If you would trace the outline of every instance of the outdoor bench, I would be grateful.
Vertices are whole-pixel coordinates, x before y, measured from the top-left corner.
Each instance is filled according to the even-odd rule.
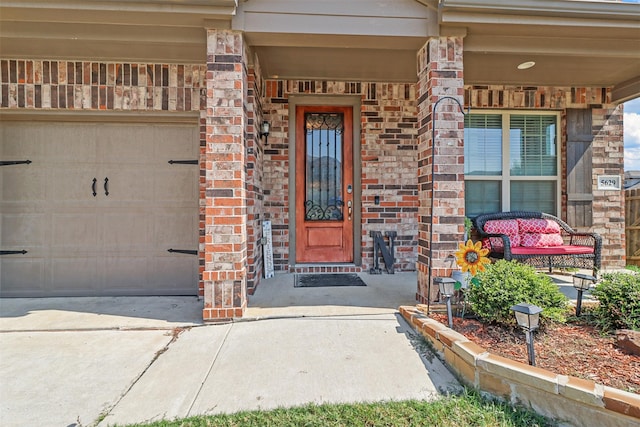
[[[540,212],[534,212],[514,211],[483,214],[476,217],[473,221],[475,227],[483,243],[483,247],[490,250],[489,256],[493,258],[502,258],[506,260],[516,260],[527,263],[535,267],[554,268],[580,268],[591,269],[595,277],[600,269],[602,240],[598,234],[576,231],[563,221],[555,216]]]

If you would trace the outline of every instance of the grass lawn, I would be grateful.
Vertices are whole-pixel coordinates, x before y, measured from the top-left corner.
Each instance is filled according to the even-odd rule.
[[[294,408],[244,412],[228,415],[199,416],[173,421],[161,421],[149,424],[137,424],[129,426],[178,427],[202,427],[206,426],[237,427],[251,426],[262,427],[272,426],[289,427],[373,426],[433,426],[442,427],[493,426],[508,427],[515,426],[530,427],[554,426],[553,422],[534,413],[502,403],[484,399],[474,392],[469,391],[461,396],[449,396],[433,402],[419,401],[408,401],[360,404],[334,404],[310,405]]]

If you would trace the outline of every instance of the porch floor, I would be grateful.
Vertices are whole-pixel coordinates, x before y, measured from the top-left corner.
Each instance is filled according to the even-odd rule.
[[[251,320],[267,318],[358,315],[390,313],[395,313],[400,305],[416,305],[417,272],[399,272],[401,273],[373,275],[368,273],[357,273],[368,286],[304,288],[294,288],[295,273],[279,273],[269,279],[262,279],[254,294],[249,296],[248,307],[243,318]]]
[[[399,306],[416,304],[417,272],[398,272],[400,273],[374,275],[367,273],[357,273],[368,286],[305,288],[294,288],[295,273],[278,273],[270,279],[262,279],[254,294],[248,297],[248,305],[243,320],[253,320],[269,318],[310,317],[379,314],[396,312]],[[577,293],[572,284],[572,274],[554,272],[550,276],[562,293],[575,303]],[[583,296],[583,301],[592,300],[590,292],[586,291]],[[579,273],[590,274],[587,269]]]

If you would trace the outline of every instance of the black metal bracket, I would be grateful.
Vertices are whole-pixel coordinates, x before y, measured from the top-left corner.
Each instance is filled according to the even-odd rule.
[[[195,250],[176,249],[169,248],[171,249],[168,249],[168,252],[173,253],[179,253],[193,255],[197,255],[199,251]]]
[[[26,254],[29,252],[26,250],[11,250],[7,251],[0,251],[0,255],[4,255],[21,254]]]
[[[188,164],[197,165],[199,164],[198,160],[169,160],[168,163],[172,165],[175,164]]]
[[[370,270],[370,274],[381,274],[382,271],[379,265],[379,258],[381,253],[384,260],[386,268],[388,274],[394,274],[394,265],[395,261],[394,252],[395,251],[394,240],[398,234],[394,231],[385,232],[385,236],[389,238],[389,248],[388,250],[381,231],[371,231],[369,235],[373,238],[374,248],[374,266]]]
[[[25,164],[30,164],[33,162],[30,160],[21,160],[17,161],[0,161],[0,166],[16,165]]]

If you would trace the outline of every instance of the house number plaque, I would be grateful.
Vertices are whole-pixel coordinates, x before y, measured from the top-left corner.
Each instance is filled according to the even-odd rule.
[[[598,190],[621,190],[621,175],[600,175],[597,177],[598,183]]]

